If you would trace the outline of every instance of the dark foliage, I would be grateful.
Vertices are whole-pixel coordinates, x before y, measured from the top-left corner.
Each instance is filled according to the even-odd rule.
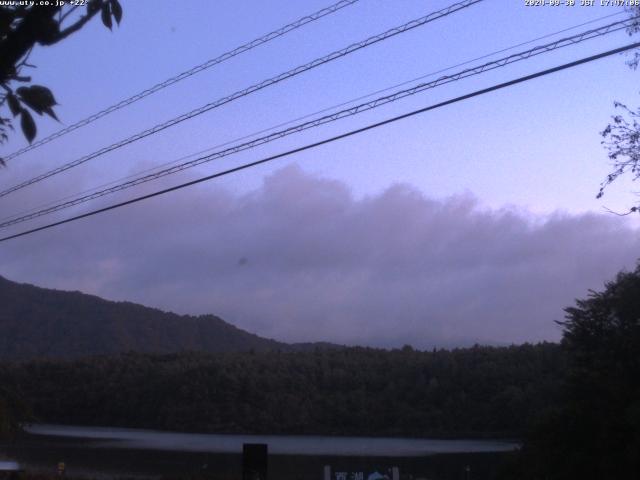
[[[53,1],[46,5],[36,5],[37,2],[14,2],[16,5],[4,5],[0,7],[0,107],[7,105],[10,116],[0,116],[0,144],[8,140],[8,134],[13,128],[13,119],[19,116],[22,132],[30,143],[34,140],[37,132],[36,124],[31,113],[45,114],[57,120],[53,108],[57,103],[51,91],[46,87],[39,85],[32,85],[15,88],[14,84],[31,83],[31,77],[23,75],[23,69],[33,67],[27,61],[34,46],[47,46],[56,44],[79,30],[100,11],[103,24],[108,28],[112,29],[112,17],[119,24],[122,18],[122,9],[118,0],[89,0],[86,4],[84,14],[77,16],[75,11],[81,7],[69,3],[57,5]]]
[[[597,198],[602,198],[607,187],[620,177],[629,174],[632,180],[640,179],[640,124],[637,120],[640,116],[640,109],[635,111],[620,102],[615,102],[615,108],[623,110],[621,114],[614,115],[611,122],[601,133],[603,138],[602,143],[608,151],[608,156],[612,163],[612,170],[601,184]],[[632,23],[627,29],[628,35],[634,35],[640,32],[640,6],[627,7]],[[640,53],[636,48],[633,58],[627,64],[633,69],[637,69],[640,62]],[[640,211],[640,207],[634,204],[624,215]]]
[[[25,402],[18,390],[11,386],[0,383],[0,440],[4,440],[9,439],[19,432],[22,424],[32,418]]]
[[[631,26],[627,28],[627,33],[631,36],[640,32],[640,6],[636,5],[637,6],[631,6],[627,8],[627,11],[630,15],[630,19],[633,19]],[[626,63],[632,68],[636,70],[640,62],[640,53],[637,49],[633,53],[633,58]]]
[[[588,299],[577,301],[575,307],[567,308],[562,346],[568,362],[567,378],[561,393],[562,401],[558,408],[541,423],[527,443],[525,449],[525,469],[530,478],[565,479],[603,479],[640,478],[640,355],[640,265],[634,272],[622,273],[601,292],[592,292]]]
[[[629,174],[634,181],[640,178],[640,121],[640,108],[636,112],[620,102],[616,102],[615,107],[621,109],[624,113],[612,116],[612,121],[601,134],[603,138],[602,143],[608,151],[609,158],[612,162],[613,170],[602,183],[597,198],[603,197],[605,188],[611,184],[622,175]],[[631,206],[628,213],[639,211],[639,206]]]
[[[22,389],[30,402],[38,421],[70,424],[123,426],[199,432],[304,433],[364,435],[463,436],[520,436],[536,414],[553,404],[564,362],[557,344],[541,344],[512,347],[478,347],[448,351],[419,352],[408,347],[392,351],[364,348],[283,353],[279,352],[212,354],[185,353],[161,356],[133,354],[68,361],[38,361],[0,366],[0,383]]]

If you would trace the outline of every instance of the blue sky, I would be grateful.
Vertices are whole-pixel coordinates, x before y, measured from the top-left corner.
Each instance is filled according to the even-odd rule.
[[[393,181],[408,181],[432,195],[441,196],[468,190],[492,206],[510,203],[546,213],[559,208],[571,211],[600,210],[603,203],[594,199],[599,182],[609,169],[598,133],[608,122],[614,99],[637,104],[637,75],[625,66],[623,57],[617,56],[429,113],[337,144],[223,181],[254,187],[264,173],[292,162],[300,162],[306,169],[347,181],[358,194],[380,191]],[[523,2],[490,0],[253,95],[93,162],[77,172],[83,185],[92,186],[96,177],[113,179],[138,169],[139,163],[158,164],[357,97],[534,38],[620,11],[613,7],[525,7]],[[52,87],[61,105],[57,111],[64,123],[75,121],[164,79],[323,6],[324,2],[200,2],[193,0],[176,7],[175,2],[129,2],[122,25],[111,33],[96,20],[69,41],[34,52],[34,80]],[[27,156],[6,175],[19,179],[39,168],[70,160],[114,141],[356,41],[448,5],[447,1],[364,1],[181,83]],[[623,32],[428,92],[367,115],[275,144],[265,149],[266,154],[401,112],[629,42]],[[619,210],[629,204],[629,184],[613,187],[605,199],[606,205]],[[41,134],[55,131],[60,125],[42,121]],[[587,28],[617,20],[622,16],[608,19]],[[9,151],[22,139],[14,138]],[[215,170],[213,164],[200,171]]]
[[[311,191],[333,181],[351,197],[344,211],[366,211],[368,201],[393,198],[400,183],[425,202],[411,203],[422,218],[463,203],[463,219],[494,225],[498,236],[506,218],[516,218],[512,227],[530,240],[561,219],[588,230],[595,254],[573,245],[582,235],[563,235],[562,247],[548,257],[558,260],[572,251],[596,258],[587,277],[575,269],[584,257],[571,258],[566,284],[583,277],[530,322],[526,335],[491,335],[462,326],[463,311],[455,314],[460,326],[440,334],[448,343],[473,339],[504,342],[558,338],[552,322],[573,299],[610,278],[619,268],[632,268],[637,252],[637,221],[603,215],[603,206],[622,211],[635,200],[633,183],[623,180],[611,187],[602,201],[594,197],[609,167],[599,134],[614,113],[613,100],[639,105],[638,74],[625,66],[625,57],[619,55],[454,105],[219,180],[172,197],[35,236],[4,250],[7,277],[46,285],[77,289],[118,299],[130,299],[187,313],[216,312],[248,329],[285,339],[357,341],[357,332],[327,323],[326,330],[305,330],[305,322],[293,337],[286,336],[291,327],[275,328],[276,317],[301,315],[304,294],[288,314],[266,301],[259,288],[253,290],[263,310],[280,311],[267,319],[211,291],[219,280],[212,272],[206,293],[184,296],[191,283],[186,269],[179,288],[132,280],[140,273],[108,270],[132,255],[121,244],[145,253],[145,242],[133,230],[121,230],[119,239],[103,246],[105,258],[75,257],[68,244],[81,241],[77,233],[143,221],[176,204],[198,211],[198,202],[225,191],[225,204],[238,207],[256,197],[272,198],[274,180],[309,181]],[[617,7],[526,7],[521,0],[488,0],[456,14],[368,48],[203,115],[2,200],[2,217],[134,173],[254,132],[489,53],[623,10]],[[124,20],[112,33],[96,19],[76,35],[53,47],[36,49],[31,57],[33,82],[50,86],[60,104],[56,110],[64,126],[182,71],[327,5],[327,1],[150,1],[123,2]],[[449,5],[448,1],[362,0],[355,5],[215,67],[10,162],[0,181],[5,187],[327,53]],[[629,43],[631,38],[621,32],[423,93],[406,100],[165,179],[137,192],[170,185],[252,160],[500,82]],[[334,309],[327,307],[338,294],[329,291],[313,320],[332,318],[348,323],[365,314],[358,301],[336,301]],[[215,229],[184,239],[168,238],[163,248],[206,245]],[[417,316],[398,307],[403,292],[384,305],[402,321],[415,326]],[[358,295],[394,287],[356,281],[357,271],[346,276]],[[46,257],[47,271],[17,253],[24,248],[38,249]],[[626,250],[613,262],[605,253],[624,231]],[[528,47],[623,18],[623,14],[533,44]],[[58,130],[61,125],[45,119],[38,124],[40,137]],[[25,144],[18,134],[1,151],[6,154]],[[384,344],[389,332],[367,336],[369,343]],[[287,189],[287,201],[298,201],[292,184]],[[432,307],[441,318],[446,323],[445,305]],[[419,343],[426,346],[435,334],[432,328]],[[559,276],[548,272],[536,281],[544,283]],[[149,259],[150,274],[161,259]],[[108,280],[88,279],[94,271]],[[449,252],[460,257],[471,247]],[[389,272],[381,266],[373,269],[376,275]],[[496,317],[488,306],[484,316]],[[417,302],[414,311],[429,307]],[[282,226],[282,238],[292,233]],[[238,279],[237,289],[249,288]],[[129,198],[131,192],[110,199]],[[513,272],[500,281],[508,284]],[[154,235],[172,235],[161,229]]]

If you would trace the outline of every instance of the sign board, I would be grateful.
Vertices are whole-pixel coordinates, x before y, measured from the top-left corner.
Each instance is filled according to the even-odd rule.
[[[329,466],[324,466],[324,480],[399,480],[399,471],[398,467],[374,469],[371,468],[364,470],[333,469]]]

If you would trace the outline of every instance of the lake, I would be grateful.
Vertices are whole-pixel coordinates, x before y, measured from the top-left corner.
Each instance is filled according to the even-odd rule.
[[[13,471],[19,469],[19,465],[17,462],[11,461],[4,461],[0,460],[0,471]]]
[[[399,466],[402,472],[417,475],[431,474],[430,478],[453,479],[470,464],[474,479],[491,478],[499,461],[519,446],[516,442],[489,440],[453,440],[398,438],[197,434],[118,428],[47,425],[32,425],[26,428],[27,434],[14,443],[3,447],[8,461],[15,461],[28,469],[54,472],[58,462],[64,461],[69,475],[74,474],[101,477],[126,476],[169,476],[203,474],[210,478],[239,478],[243,443],[268,443],[270,478],[287,479],[321,479],[323,464],[345,469]]]

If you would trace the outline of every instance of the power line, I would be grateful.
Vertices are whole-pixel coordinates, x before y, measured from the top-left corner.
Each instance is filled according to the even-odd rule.
[[[89,188],[80,192],[57,199],[17,213],[0,218],[0,223],[38,211],[65,201],[79,197],[119,183],[129,179],[161,169],[180,162],[215,150],[256,136],[276,129],[353,103],[436,75],[495,55],[551,37],[616,16],[627,13],[619,10],[618,12],[603,16],[525,41],[445,68],[405,81],[322,109],[239,137],[178,158],[144,170]]]
[[[546,53],[561,48],[625,29],[636,19],[631,18],[593,29],[518,53],[449,75],[440,77],[433,81],[417,85],[328,115],[284,129],[256,139],[216,152],[107,188],[55,205],[30,213],[0,222],[0,228],[4,228],[68,208],[166,176],[218,159],[265,144],[284,137],[293,134],[365,112],[436,87],[477,75]]]
[[[151,135],[240,98],[327,63],[374,44],[388,39],[449,15],[480,2],[484,0],[464,0],[450,6],[381,33],[319,58],[256,84],[210,103],[170,120],[103,148],[97,151],[18,184],[0,192],[1,197],[58,174],[112,151]]]
[[[72,217],[18,233],[0,238],[0,242],[7,241],[102,213],[185,188],[233,173],[253,167],[281,158],[315,148],[407,118],[495,91],[557,72],[571,68],[626,51],[640,47],[640,42],[631,44],[541,71],[483,89],[419,109],[375,123],[313,143],[220,172],[158,191]]]
[[[136,102],[150,95],[212,67],[282,36],[303,26],[338,11],[359,1],[360,0],[341,0],[336,3],[311,14],[300,18],[295,21],[269,33],[222,54],[217,57],[210,59],[179,74],[163,81],[83,119],[4,157],[5,162],[13,159],[24,153],[35,149],[71,132],[87,125],[101,118]]]
[[[614,13],[600,17],[538,37],[478,57],[399,83],[322,109],[242,136],[175,159],[161,164],[84,190],[75,194],[69,195],[5,217],[1,218],[0,223],[8,220],[34,212],[67,200],[75,198],[124,181],[180,162],[231,144],[251,138],[276,129],[356,102],[436,75],[498,54],[544,39],[616,16],[623,15],[626,11],[619,11]]]

